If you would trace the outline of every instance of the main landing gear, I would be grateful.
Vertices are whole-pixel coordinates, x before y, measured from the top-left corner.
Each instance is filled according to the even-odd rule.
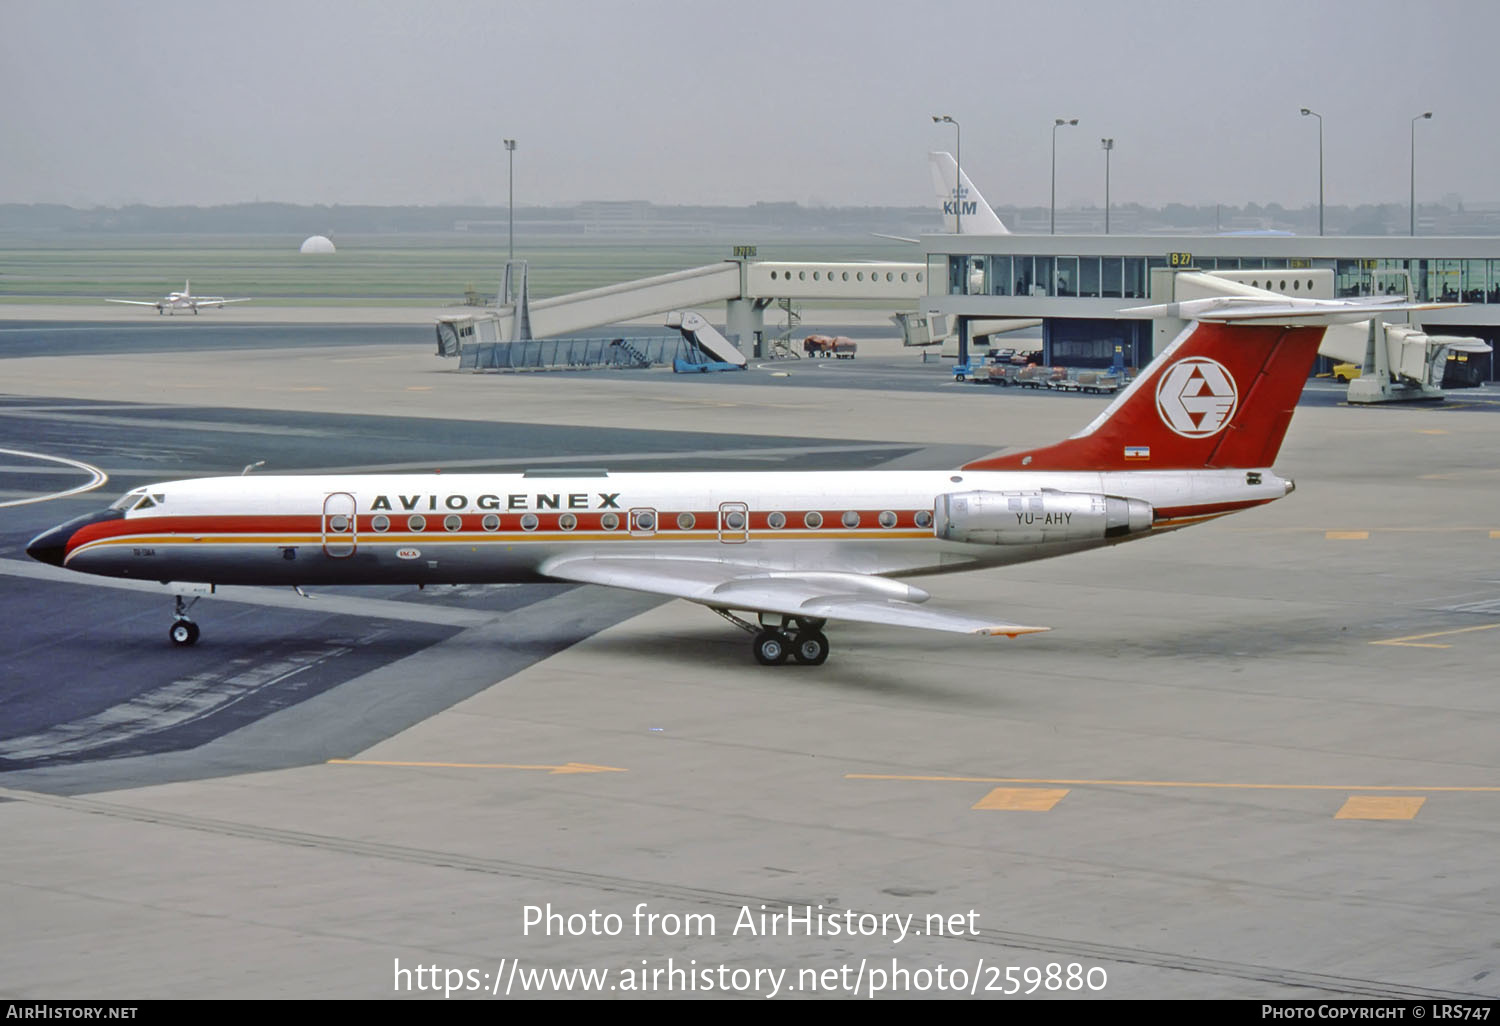
[[[753,635],[752,648],[756,661],[762,665],[782,665],[789,661],[805,665],[821,665],[827,660],[829,653],[829,641],[822,631],[827,621],[823,619],[781,617],[779,623],[767,623],[768,614],[760,614],[757,626],[721,608],[714,608],[715,612],[730,622]]]
[[[200,633],[198,625],[187,616],[187,611],[197,601],[196,597],[190,602],[185,601],[184,596],[179,595],[175,597],[173,622],[169,630],[169,638],[175,646],[184,647],[191,646],[198,640]]]

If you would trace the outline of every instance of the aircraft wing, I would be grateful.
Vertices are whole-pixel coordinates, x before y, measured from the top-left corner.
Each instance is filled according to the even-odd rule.
[[[775,571],[702,559],[579,556],[555,558],[541,566],[541,573],[557,579],[610,586],[681,598],[711,607],[769,613],[812,619],[833,619],[964,633],[1013,636],[1049,630],[1045,627],[1028,626],[921,605],[929,596],[922,590],[883,577],[852,573]]]
[[[132,305],[136,305],[152,307],[158,307],[161,301],[139,301],[119,299],[106,299],[105,301],[113,303]]]

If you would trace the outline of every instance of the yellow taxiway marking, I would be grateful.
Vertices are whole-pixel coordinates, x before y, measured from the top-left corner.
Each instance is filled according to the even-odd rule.
[[[408,386],[403,390],[408,391],[432,391],[435,386]]]
[[[1369,531],[1341,531],[1331,530],[1325,532],[1325,540],[1369,540]]]
[[[326,386],[289,386],[286,390],[294,392],[325,392],[329,390]]]
[[[1013,788],[994,788],[970,808],[977,810],[1034,811],[1049,811],[1069,793],[1069,789]]]
[[[1335,815],[1335,819],[1398,820],[1409,820],[1414,819],[1426,799],[1418,796],[1381,796],[1353,795]]]
[[[1431,638],[1500,628],[1500,623],[1496,623],[1434,632],[1370,642],[1373,645],[1380,645],[1410,647],[1447,648],[1452,646],[1442,643],[1424,643],[1421,639]]]
[[[329,759],[328,764],[397,767],[525,770],[532,771],[545,771],[551,774],[606,773],[628,771],[622,768],[572,762],[561,765],[505,764],[436,762],[363,760]]]
[[[1500,793],[1500,786],[1442,786],[1378,785],[1288,784],[1132,780],[1017,778],[878,774],[846,774],[845,779],[929,782],[982,783],[992,784],[1123,787],[1176,788],[1361,792],[1372,791],[1483,793]]]
[[[1489,538],[1492,540],[1500,540],[1500,530],[1491,530],[1489,533]]]
[[[1426,435],[1446,435],[1450,433],[1446,430],[1440,429],[1421,429],[1417,432]]]

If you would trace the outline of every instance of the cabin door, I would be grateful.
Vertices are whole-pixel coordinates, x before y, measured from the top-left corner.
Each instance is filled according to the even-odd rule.
[[[331,558],[348,558],[355,553],[357,541],[356,504],[353,496],[348,493],[332,493],[325,498],[321,520],[322,544],[325,555]]]
[[[748,541],[749,527],[748,505],[739,501],[720,503],[718,515],[718,536],[720,541],[726,543],[743,543]]]

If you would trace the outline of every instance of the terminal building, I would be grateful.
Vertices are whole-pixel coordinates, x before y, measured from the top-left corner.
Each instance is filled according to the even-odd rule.
[[[1318,237],[1270,233],[1232,233],[1220,235],[1038,235],[966,234],[923,235],[928,287],[925,310],[960,328],[979,320],[1041,318],[1044,363],[1085,368],[1110,367],[1122,346],[1125,366],[1139,368],[1148,363],[1156,348],[1151,321],[1130,316],[1127,308],[1153,302],[1153,272],[1185,269],[1245,272],[1235,278],[1295,296],[1304,284],[1297,271],[1320,270],[1318,282],[1331,282],[1332,297],[1409,292],[1415,300],[1463,302],[1466,306],[1420,313],[1420,322],[1428,332],[1479,338],[1493,345],[1500,341],[1500,237]],[[1468,385],[1496,380],[1493,354],[1476,354],[1465,371]]]
[[[499,346],[535,338],[548,338],[659,313],[725,304],[725,334],[744,356],[772,356],[763,316],[770,304],[828,300],[893,304],[907,344],[926,345],[957,335],[961,358],[1006,344],[1002,331],[1041,324],[1043,364],[1081,369],[1144,368],[1177,329],[1131,312],[1131,308],[1175,300],[1175,278],[1180,271],[1214,272],[1250,288],[1318,299],[1381,294],[1465,305],[1417,313],[1399,345],[1410,355],[1417,335],[1451,341],[1452,364],[1416,376],[1441,388],[1496,381],[1493,348],[1500,340],[1500,237],[1404,236],[1305,236],[1263,231],[1203,234],[1101,235],[1013,234],[1006,228],[949,154],[935,151],[928,158],[947,233],[922,235],[920,262],[757,261],[754,246],[736,247],[735,259],[529,303],[524,261],[509,263],[496,308],[438,318],[439,353],[460,356],[466,342]],[[1358,362],[1367,349],[1358,339],[1342,360]]]

